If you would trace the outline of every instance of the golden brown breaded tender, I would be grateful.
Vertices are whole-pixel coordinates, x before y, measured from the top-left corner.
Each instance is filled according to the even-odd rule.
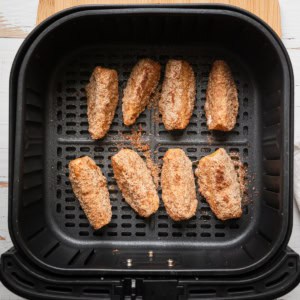
[[[94,229],[99,229],[110,222],[112,214],[108,188],[106,179],[103,175],[101,170],[91,158],[86,156],[69,161],[69,178],[75,195],[78,199],[82,208],[90,223]]]
[[[156,212],[159,206],[159,199],[150,171],[143,160],[135,151],[128,149],[122,149],[117,154],[112,157],[112,164],[114,176],[126,202],[142,217],[147,217]]]
[[[124,90],[124,94],[122,104],[123,120],[124,124],[128,126],[134,124],[140,113],[144,111],[146,107],[149,103],[151,99],[151,95],[154,93],[159,81],[161,68],[160,64],[150,59],[141,59],[134,67],[131,73],[125,89]]]
[[[91,135],[92,139],[99,139],[105,136],[110,127],[114,117],[118,102],[118,76],[117,71],[97,66],[94,70],[90,78],[90,82],[86,85],[87,101],[87,113],[89,125],[89,132]]]
[[[185,220],[190,218],[195,215],[198,203],[196,196],[196,190],[194,176],[192,167],[192,163],[183,150],[179,149],[169,149],[164,156],[161,179],[162,193],[162,198],[167,212],[172,219],[176,221]]]
[[[208,129],[212,130],[229,131],[233,129],[235,125],[239,106],[237,89],[229,67],[226,62],[220,60],[216,60],[213,64],[209,77],[206,95],[205,111],[206,115]]]
[[[186,61],[180,60],[169,60],[166,66],[165,76],[162,88],[161,96],[159,102],[159,110],[162,116],[162,120],[166,129],[169,130],[177,130],[186,128],[189,122],[193,112],[195,102],[196,88],[195,76],[192,68]]]
[[[200,159],[198,166],[195,173],[198,178],[199,191],[206,199],[212,210],[218,219],[224,220],[241,217],[242,213],[241,202],[241,192],[239,183],[237,173],[234,167],[234,164],[230,157],[224,149],[220,148],[215,152]]]

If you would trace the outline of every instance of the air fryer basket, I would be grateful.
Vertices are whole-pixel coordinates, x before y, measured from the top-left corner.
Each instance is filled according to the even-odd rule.
[[[40,25],[24,44],[16,59],[11,79],[11,107],[10,206],[9,217],[10,233],[15,246],[22,255],[45,270],[66,274],[137,274],[176,275],[191,274],[230,275],[245,274],[262,266],[286,247],[291,230],[292,220],[293,74],[288,56],[281,42],[270,28],[252,15],[240,10],[222,6],[201,6],[195,7],[106,7],[84,7],[60,14]],[[91,141],[87,129],[85,86],[94,67],[98,65],[114,68],[119,72],[120,96],[133,65],[142,57],[151,57],[164,65],[169,58],[183,58],[191,63],[197,77],[197,100],[192,120],[184,132],[167,133],[161,123],[153,122],[153,111],[146,110],[137,121],[143,129],[145,141],[149,141],[155,160],[159,161],[169,147],[182,147],[192,160],[196,160],[222,146],[230,152],[238,152],[244,165],[248,168],[248,201],[244,206],[242,219],[223,222],[216,219],[203,198],[198,194],[199,204],[196,216],[189,221],[180,223],[171,221],[161,204],[158,213],[149,219],[139,218],[123,200],[114,180],[109,158],[118,150],[118,142],[124,142],[119,133],[127,133],[131,130],[123,125],[120,104],[107,137],[99,141]],[[102,169],[108,180],[113,212],[112,222],[100,231],[92,231],[73,193],[68,178],[68,161],[83,155],[90,155]],[[230,133],[211,133],[207,130],[203,108],[208,75],[212,62],[216,59],[225,59],[231,67],[238,88],[240,106],[237,127]]]

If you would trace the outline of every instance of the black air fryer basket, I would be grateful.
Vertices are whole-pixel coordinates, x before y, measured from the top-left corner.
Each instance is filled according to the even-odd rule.
[[[98,299],[107,298],[172,299],[203,298],[238,299],[275,298],[291,290],[299,281],[299,256],[287,247],[292,227],[293,129],[293,75],[290,61],[282,42],[270,27],[250,13],[233,7],[217,5],[180,6],[83,6],[58,13],[41,24],[26,38],[15,59],[10,79],[10,105],[9,226],[14,248],[1,256],[1,279],[8,288],[25,297],[36,299]],[[197,101],[191,121],[186,130],[179,132],[167,132],[162,124],[153,122],[153,111],[147,109],[136,122],[143,130],[145,140],[149,142],[155,161],[159,161],[169,147],[182,147],[193,162],[222,146],[229,152],[237,152],[248,171],[247,201],[241,219],[222,222],[215,218],[205,200],[198,194],[199,204],[196,216],[185,222],[173,222],[167,215],[162,204],[157,213],[147,220],[137,216],[122,198],[113,176],[110,159],[118,150],[117,143],[127,143],[118,132],[127,133],[131,130],[123,125],[120,104],[108,135],[103,140],[93,141],[87,132],[86,99],[84,88],[94,67],[100,65],[116,69],[119,74],[120,96],[133,66],[139,58],[152,57],[164,66],[169,58],[185,59],[192,64],[197,80]],[[102,169],[108,180],[113,214],[111,223],[101,230],[93,231],[72,191],[68,177],[68,161],[83,155],[90,155]],[[224,59],[230,64],[238,89],[240,107],[237,123],[233,131],[226,133],[208,131],[203,108],[209,72],[214,59]]]

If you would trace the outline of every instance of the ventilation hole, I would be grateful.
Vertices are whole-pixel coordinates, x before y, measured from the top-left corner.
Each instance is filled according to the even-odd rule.
[[[248,106],[248,98],[244,98],[243,101],[243,105],[246,109]]]
[[[62,106],[62,99],[63,98],[59,97],[57,99],[57,106],[60,107]]]
[[[57,134],[61,134],[62,132],[62,127],[63,126],[59,125],[57,127]]]
[[[117,236],[117,232],[107,232],[107,235],[110,236]]]
[[[65,217],[67,219],[75,219],[75,215],[73,214],[66,214]]]
[[[173,232],[172,235],[174,237],[181,237],[182,235],[182,233],[180,232]]]
[[[66,118],[76,118],[76,114],[72,113],[67,113],[66,116]]]
[[[145,228],[146,226],[146,225],[142,223],[138,223],[134,226],[136,226],[136,228]]]
[[[145,232],[136,232],[135,235],[138,236],[145,236],[146,235]]]
[[[71,110],[75,110],[76,108],[76,106],[71,104],[67,105],[66,104],[66,109]]]
[[[158,232],[158,236],[160,237],[164,237],[168,236],[168,232]]]
[[[196,228],[196,224],[188,224],[187,223],[186,228]]]
[[[248,128],[249,127],[245,126],[243,128],[243,133],[246,137],[248,134]]]
[[[67,222],[66,224],[65,222],[65,227],[75,227],[75,223]]]
[[[76,122],[66,122],[66,126],[76,126]]]
[[[209,224],[201,224],[200,227],[203,228],[207,229],[211,228],[211,225]]]
[[[60,199],[62,194],[61,190],[59,189],[56,191],[56,195],[57,199]]]
[[[81,130],[80,133],[81,135],[85,135],[89,134],[88,130]]]
[[[66,134],[69,135],[75,135],[76,133],[76,131],[74,130],[66,130]]]
[[[121,226],[124,228],[130,228],[132,225],[129,223],[123,223]]]
[[[80,217],[78,218],[83,219],[87,219],[87,217],[83,214],[82,214],[78,216]]]
[[[225,237],[225,233],[221,233],[217,232],[216,234],[215,232],[215,237]]]
[[[122,215],[122,219],[130,219],[133,217],[130,215]]]
[[[59,213],[61,212],[61,204],[57,204],[56,207],[56,212]]]
[[[63,112],[59,111],[57,113],[57,119],[58,121],[62,120],[62,113]]]
[[[75,200],[75,198],[71,197],[66,197],[65,200],[67,202],[74,202]]]
[[[202,234],[201,232],[201,237],[210,237],[211,235],[211,234],[207,232],[203,232]]]
[[[245,112],[243,114],[243,120],[246,121],[248,120],[248,114],[249,113]]]
[[[68,152],[72,152],[76,151],[76,148],[74,147],[66,147],[66,151]]]
[[[292,268],[294,267],[294,263],[293,262],[289,262],[288,265],[291,269]]]
[[[80,105],[80,109],[83,110],[87,110],[87,105],[85,103],[84,105]]]
[[[168,224],[164,223],[159,223],[158,226],[158,228],[168,228]]]
[[[172,227],[175,228],[179,229],[183,228],[183,225],[180,223],[176,223],[172,224]]]
[[[79,236],[89,236],[89,232],[87,231],[79,231]]]
[[[78,250],[68,263],[68,265],[70,265],[74,264],[77,259],[78,258],[80,254],[80,250]]]
[[[75,210],[75,207],[73,206],[66,206],[65,209],[68,210]]]
[[[211,151],[211,149],[209,148],[201,148],[201,152],[206,153],[210,153]]]
[[[220,229],[224,229],[225,228],[225,224],[215,224],[215,228]]]

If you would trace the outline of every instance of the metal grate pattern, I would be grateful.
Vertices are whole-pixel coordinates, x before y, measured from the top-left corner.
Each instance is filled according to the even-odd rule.
[[[124,142],[118,133],[130,133],[131,129],[122,124],[121,100],[122,92],[133,66],[138,59],[145,57],[150,57],[159,61],[163,67],[169,58],[185,59],[191,63],[197,77],[197,100],[192,118],[186,130],[178,132],[167,132],[162,124],[153,120],[153,111],[147,110],[139,117],[136,125],[141,126],[143,130],[145,140],[150,142],[152,152],[155,160],[159,162],[168,148],[180,147],[185,151],[191,160],[195,161],[217,149],[221,146],[230,152],[239,153],[241,159],[248,170],[248,178],[252,178],[254,171],[249,163],[253,158],[253,147],[251,143],[253,136],[251,121],[255,105],[251,87],[251,82],[240,61],[233,60],[231,56],[224,51],[219,54],[215,48],[206,49],[194,47],[192,49],[175,47],[176,53],[170,48],[150,46],[146,49],[138,46],[131,48],[120,48],[117,46],[109,48],[101,47],[89,49],[82,49],[66,59],[56,72],[54,87],[51,96],[53,97],[51,113],[53,136],[56,136],[56,143],[50,151],[53,168],[52,175],[57,179],[56,184],[50,192],[52,216],[59,227],[64,233],[76,239],[94,240],[106,240],[151,241],[160,240],[181,241],[185,240],[206,241],[224,241],[235,238],[247,228],[253,212],[252,203],[244,206],[244,214],[241,219],[222,222],[216,219],[205,200],[198,194],[199,204],[196,216],[186,222],[174,222],[167,215],[162,203],[157,213],[149,219],[144,219],[136,215],[123,199],[114,179],[110,159],[118,150],[118,143]],[[110,194],[113,215],[111,223],[100,231],[93,231],[89,224],[72,191],[68,177],[68,164],[70,160],[84,155],[88,155],[93,158],[100,167],[107,178]],[[208,132],[203,108],[209,71],[212,63],[216,58],[223,58],[230,64],[239,92],[239,100],[240,106],[237,124],[232,133]],[[87,106],[84,88],[93,69],[97,64],[115,69],[119,72],[120,101],[115,117],[108,135],[101,141],[92,141],[89,135],[86,112]],[[254,189],[255,181],[250,180],[247,192],[251,194]]]

